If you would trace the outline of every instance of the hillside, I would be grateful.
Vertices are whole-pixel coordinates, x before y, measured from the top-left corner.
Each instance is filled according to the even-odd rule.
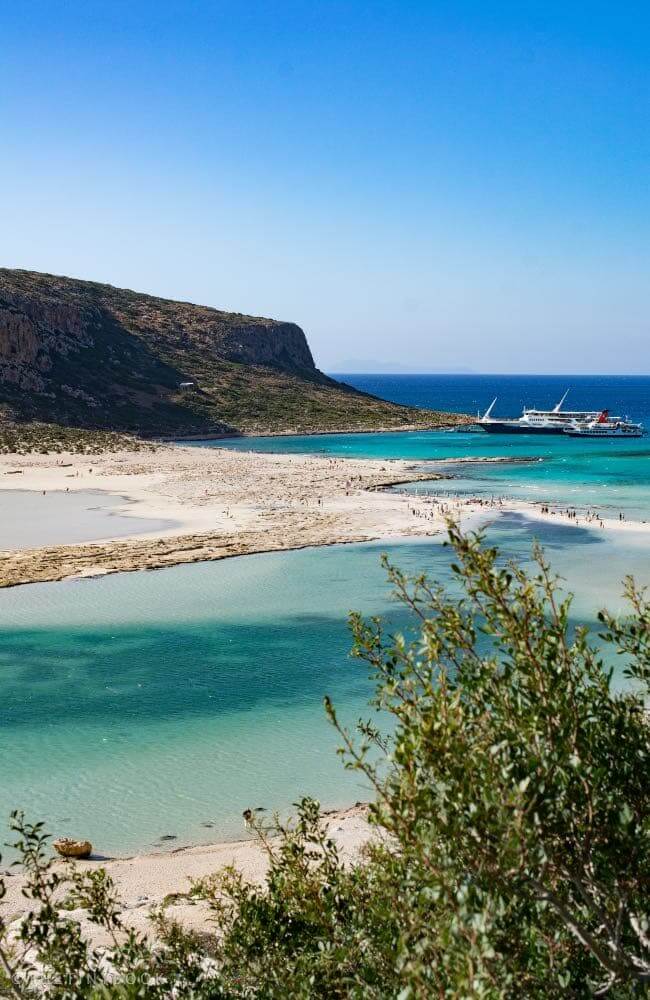
[[[191,435],[266,431],[270,432],[420,427],[459,422],[458,416],[404,407],[382,401],[330,379],[316,368],[305,335],[298,325],[168,300],[92,282],[20,270],[0,269],[0,406],[5,416],[15,422],[39,421],[100,430],[124,431],[144,435]]]

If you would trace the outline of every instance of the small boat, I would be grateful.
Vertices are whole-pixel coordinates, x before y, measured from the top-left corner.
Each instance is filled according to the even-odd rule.
[[[64,837],[54,841],[53,846],[59,855],[66,858],[83,859],[90,857],[92,850],[92,844],[88,841],[79,841],[69,838]]]
[[[576,422],[575,425],[566,427],[563,432],[571,437],[592,438],[641,438],[644,434],[644,426],[640,423],[632,423],[628,418],[610,417],[608,410],[602,410],[597,419],[585,422]]]

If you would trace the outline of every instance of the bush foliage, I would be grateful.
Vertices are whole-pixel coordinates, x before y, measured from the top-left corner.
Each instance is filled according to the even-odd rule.
[[[155,446],[151,443],[129,435],[101,430],[89,430],[76,427],[34,422],[18,423],[6,420],[0,412],[0,454],[15,454],[24,455],[33,453],[46,454],[79,454],[96,455],[121,451],[132,451],[153,450]]]
[[[449,525],[463,597],[458,599],[424,577],[410,580],[388,565],[389,580],[418,623],[415,639],[386,635],[380,621],[352,616],[355,655],[367,663],[376,682],[375,702],[385,733],[368,721],[353,735],[339,725],[333,705],[325,707],[341,735],[346,766],[357,770],[375,790],[369,815],[377,833],[358,864],[345,866],[324,829],[317,802],[303,799],[293,823],[257,829],[271,862],[265,885],[248,885],[235,870],[225,870],[192,886],[192,897],[208,902],[213,921],[201,937],[183,931],[160,910],[153,915],[156,944],[124,929],[111,879],[102,869],[82,872],[50,866],[43,829],[14,816],[33,908],[17,929],[0,926],[1,990],[12,997],[81,998],[189,997],[200,998],[475,998],[633,997],[646,995],[650,981],[650,732],[644,706],[650,680],[650,604],[630,579],[625,583],[630,613],[619,620],[603,611],[599,643],[569,621],[570,607],[539,550],[533,575],[503,561],[480,537],[465,537]],[[113,946],[103,950],[90,948],[61,904],[62,892],[108,931]],[[611,656],[620,655],[629,683],[624,693],[612,689]]]

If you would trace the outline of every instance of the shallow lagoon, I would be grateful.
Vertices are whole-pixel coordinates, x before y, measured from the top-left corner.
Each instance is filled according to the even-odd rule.
[[[348,724],[367,716],[371,686],[362,663],[350,660],[346,615],[352,607],[368,614],[389,614],[394,627],[405,627],[405,618],[391,601],[378,556],[388,547],[394,563],[414,572],[424,570],[449,583],[449,552],[435,539],[391,545],[346,546],[266,555],[90,580],[28,586],[0,593],[0,821],[18,806],[59,834],[90,836],[99,852],[120,853],[241,836],[244,807],[288,810],[300,794],[313,793],[329,806],[348,804],[369,794],[357,778],[344,770],[335,752],[338,739],[325,720],[321,699],[327,692]],[[210,444],[244,449],[446,461],[440,470],[455,478],[432,484],[433,492],[494,495],[589,506],[650,521],[650,448],[648,441],[608,442],[440,431],[435,432],[244,439]],[[573,620],[592,622],[600,605],[621,609],[621,580],[629,572],[650,583],[649,535],[642,532],[612,533],[499,514],[486,516],[489,536],[515,558],[526,559],[533,534],[540,538],[553,565],[577,593]],[[90,528],[115,535],[116,521],[104,510]],[[474,378],[455,407],[467,411],[477,389]],[[452,463],[458,457],[513,459],[502,463]],[[559,399],[555,383],[538,403]],[[616,684],[624,684],[620,663],[614,663]],[[532,399],[532,388],[516,383],[526,400]],[[587,396],[574,400],[577,406],[597,405]],[[620,390],[621,403],[632,382],[628,379]],[[429,392],[428,383],[417,381],[418,392]],[[513,398],[506,405],[515,412],[520,400]],[[646,411],[629,410],[648,423]],[[494,378],[480,390],[492,394]],[[595,401],[608,386],[595,386]],[[638,391],[647,396],[646,381]]]
[[[174,521],[133,516],[128,513],[129,499],[102,491],[67,491],[0,490],[0,550],[13,550],[52,545],[81,543],[123,537],[128,535],[159,531],[174,527]]]
[[[39,584],[0,592],[0,817],[19,806],[56,832],[88,836],[103,853],[119,853],[241,836],[244,807],[288,810],[299,795],[312,792],[328,805],[344,805],[368,794],[358,778],[344,771],[335,751],[338,741],[324,717],[321,697],[329,693],[347,723],[368,715],[369,684],[363,664],[348,658],[350,640],[344,620],[351,607],[369,614],[389,614],[395,628],[406,622],[391,600],[378,559],[387,546],[371,544],[251,556],[232,560],[58,584]],[[488,533],[511,555],[522,559],[529,552],[531,532],[540,536],[555,567],[577,589],[576,620],[593,620],[596,608],[606,602],[618,609],[621,578],[630,571],[650,577],[643,538],[628,534],[605,541],[596,532],[508,515],[494,518]],[[408,571],[428,570],[439,579],[449,580],[449,552],[435,539],[388,546],[391,558]]]

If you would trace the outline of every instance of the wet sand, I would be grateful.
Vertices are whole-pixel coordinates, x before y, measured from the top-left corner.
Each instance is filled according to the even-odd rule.
[[[0,551],[13,551],[28,548],[106,540],[132,536],[135,530],[142,536],[173,529],[176,525],[172,519],[134,517],[132,511],[133,503],[126,497],[111,494],[103,490],[78,490],[71,493],[64,490],[37,491],[33,490],[0,490]]]

